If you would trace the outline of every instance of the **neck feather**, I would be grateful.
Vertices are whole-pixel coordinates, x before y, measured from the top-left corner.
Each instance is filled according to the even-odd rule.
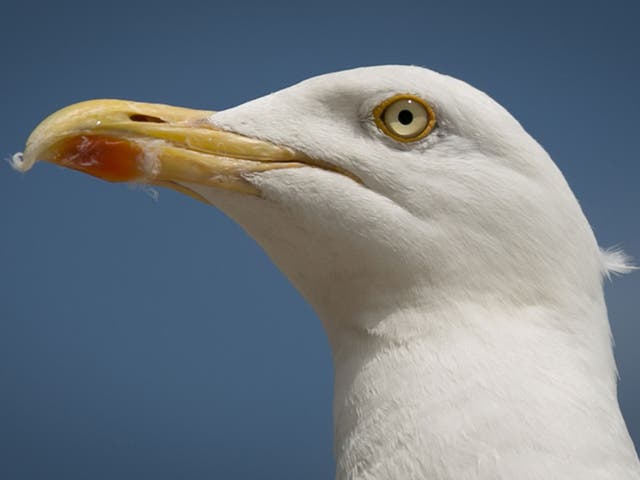
[[[614,479],[640,479],[637,457],[619,410],[616,393],[616,376],[603,301],[586,308],[594,317],[580,319],[581,330],[570,328],[576,319],[559,318],[557,313],[534,307],[489,309],[476,305],[431,311],[397,311],[368,322],[368,328],[328,332],[333,348],[335,370],[335,444],[338,479],[372,478],[505,479],[589,478]],[[397,337],[398,326],[414,323],[431,326],[427,332],[408,338]]]

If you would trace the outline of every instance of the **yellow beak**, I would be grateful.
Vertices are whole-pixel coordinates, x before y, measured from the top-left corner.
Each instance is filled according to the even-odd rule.
[[[93,100],[72,105],[62,109],[45,119],[33,132],[28,139],[22,162],[22,170],[28,169],[38,160],[44,160],[110,181],[138,182],[171,187],[201,200],[200,196],[185,187],[184,183],[207,185],[247,194],[259,195],[257,189],[245,180],[245,175],[275,169],[300,167],[307,165],[337,170],[290,148],[276,145],[217,129],[207,119],[215,113],[157,104],[150,104],[119,100]]]

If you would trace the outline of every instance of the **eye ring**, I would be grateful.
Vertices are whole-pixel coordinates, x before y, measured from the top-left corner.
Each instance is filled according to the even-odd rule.
[[[415,142],[427,136],[434,128],[436,124],[436,118],[435,113],[429,104],[421,98],[417,96],[409,94],[398,94],[387,99],[374,108],[373,115],[377,127],[385,134],[395,140],[404,143]]]

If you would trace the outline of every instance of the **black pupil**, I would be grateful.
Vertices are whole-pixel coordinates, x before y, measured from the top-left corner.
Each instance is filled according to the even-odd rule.
[[[409,125],[413,120],[413,115],[411,111],[405,109],[399,112],[398,117],[399,122],[404,125]]]

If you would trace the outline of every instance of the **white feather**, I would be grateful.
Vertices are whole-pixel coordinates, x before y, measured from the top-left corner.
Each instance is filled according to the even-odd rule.
[[[363,180],[362,185],[340,174],[315,168],[281,169],[253,175],[248,179],[262,191],[262,198],[251,198],[196,185],[188,185],[239,222],[253,236],[315,308],[329,336],[335,365],[335,447],[338,479],[603,479],[640,479],[638,458],[617,404],[615,367],[602,288],[602,274],[631,270],[621,251],[601,251],[575,197],[552,160],[509,113],[483,93],[458,80],[418,67],[387,66],[358,69],[315,78],[213,116],[210,121],[219,127],[292,147],[349,171]],[[412,93],[431,103],[438,117],[438,128],[422,142],[400,145],[377,129],[370,113],[379,102],[398,93]]]
[[[611,274],[625,274],[637,269],[637,267],[633,263],[631,258],[621,249],[617,247],[612,247],[614,248],[602,249],[603,267],[604,274],[607,279],[611,279]]]

